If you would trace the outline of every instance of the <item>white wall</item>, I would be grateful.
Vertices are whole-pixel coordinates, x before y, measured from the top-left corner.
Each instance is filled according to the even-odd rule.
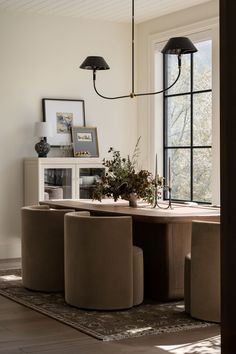
[[[112,69],[105,72],[97,72],[97,85],[104,94],[109,95],[125,94],[130,92],[130,64],[130,25],[125,25],[91,21],[83,21],[73,18],[30,15],[15,13],[0,12],[0,95],[1,127],[0,170],[0,258],[16,257],[20,256],[20,209],[23,203],[23,157],[37,156],[33,145],[38,141],[33,136],[33,128],[36,121],[42,121],[41,98],[58,98],[85,99],[86,125],[97,126],[99,143],[100,156],[103,158],[110,146],[116,147],[124,153],[131,153],[137,138],[136,115],[136,102],[129,99],[114,101],[105,101],[94,94],[92,86],[92,72],[85,70],[80,70],[79,66],[87,55],[103,55]]]
[[[138,42],[138,92],[144,92],[153,91],[154,83],[154,44],[157,39],[163,38],[163,34],[170,34],[171,37],[182,35],[179,31],[194,28],[193,33],[198,30],[198,26],[202,31],[202,26],[210,22],[214,23],[213,38],[213,132],[213,203],[220,204],[220,176],[219,133],[219,39],[218,29],[215,25],[215,20],[219,15],[219,4],[218,0],[213,0],[201,5],[190,8],[143,23],[139,25],[137,30]],[[138,103],[138,135],[142,135],[142,161],[146,164],[146,168],[150,170],[154,170],[154,153],[158,146],[158,163],[161,163],[162,142],[159,142],[159,147],[154,140],[155,134],[161,136],[163,131],[161,126],[155,126],[154,111],[154,99],[162,101],[161,95],[158,96],[151,96],[139,98]],[[160,80],[162,85],[162,76]]]

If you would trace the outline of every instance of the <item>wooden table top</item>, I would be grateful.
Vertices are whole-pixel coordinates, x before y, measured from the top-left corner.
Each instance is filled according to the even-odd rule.
[[[122,200],[115,202],[111,199],[105,199],[101,202],[97,201],[93,201],[90,199],[62,199],[60,200],[53,200],[41,201],[40,204],[48,205],[55,208],[71,208],[77,210],[83,210],[106,215],[126,215],[131,216],[136,220],[155,223],[188,223],[194,220],[201,220],[220,221],[220,209],[216,207],[181,204],[173,203],[172,205],[172,209],[167,209],[153,208],[147,204],[140,201],[137,208],[129,207],[128,202]],[[163,203],[159,203],[164,207],[168,204]]]

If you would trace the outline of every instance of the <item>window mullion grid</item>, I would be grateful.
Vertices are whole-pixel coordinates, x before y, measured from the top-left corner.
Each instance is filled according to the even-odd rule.
[[[187,92],[176,93],[172,94],[167,94],[164,96],[168,98],[170,97],[185,96],[191,94],[191,90]],[[192,94],[198,94],[203,93],[212,92],[212,89],[203,89],[205,90],[200,90],[192,91]]]
[[[211,149],[213,145],[207,145],[199,146],[201,145],[194,146],[194,120],[193,122],[194,117],[193,115],[194,111],[193,102],[195,94],[203,94],[208,92],[212,92],[212,88],[208,89],[198,90],[194,91],[194,75],[193,71],[194,67],[194,58],[193,54],[190,54],[190,88],[189,92],[176,93],[172,93],[168,94],[168,91],[164,93],[163,100],[163,113],[164,117],[163,128],[163,166],[164,176],[167,177],[168,169],[168,156],[169,152],[173,149],[190,149],[190,201],[193,201],[193,193],[194,187],[193,182],[194,180],[193,171],[194,173],[193,164],[194,151],[203,148],[207,149]],[[190,146],[168,146],[168,112],[167,107],[169,98],[179,96],[183,96],[186,95],[190,95]],[[163,87],[166,88],[168,83],[168,56],[165,54],[163,62]],[[164,195],[164,199],[167,199],[168,195]]]
[[[190,200],[193,201],[193,54],[190,54],[190,66],[191,64],[190,71]]]
[[[169,150],[174,149],[172,150],[177,149],[190,149],[190,146],[180,145],[182,146],[172,146],[168,147]],[[194,146],[194,149],[204,149],[202,148],[207,149],[212,148],[212,145],[197,145],[199,146]]]

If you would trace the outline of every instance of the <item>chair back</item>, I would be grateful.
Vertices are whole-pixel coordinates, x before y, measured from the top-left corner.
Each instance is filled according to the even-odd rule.
[[[65,214],[65,280],[66,298],[67,302],[77,305],[78,307],[89,308],[89,304],[93,303],[93,308],[100,309],[116,308],[116,303],[121,303],[123,308],[131,307],[133,303],[133,254],[132,231],[132,218],[128,216],[90,216],[80,212]],[[85,292],[81,289],[87,289]],[[76,292],[76,285],[78,288]]]
[[[191,263],[191,316],[204,320],[216,322],[220,322],[220,222],[194,221],[192,225]]]

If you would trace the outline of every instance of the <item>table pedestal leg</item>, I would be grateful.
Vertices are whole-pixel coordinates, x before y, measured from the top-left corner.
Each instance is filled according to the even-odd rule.
[[[184,263],[185,255],[190,252],[191,238],[191,223],[181,224],[169,224],[149,223],[134,221],[133,224],[133,240],[134,244],[142,248],[144,253],[144,294],[145,298],[164,301],[168,301],[180,299],[184,298]]]

